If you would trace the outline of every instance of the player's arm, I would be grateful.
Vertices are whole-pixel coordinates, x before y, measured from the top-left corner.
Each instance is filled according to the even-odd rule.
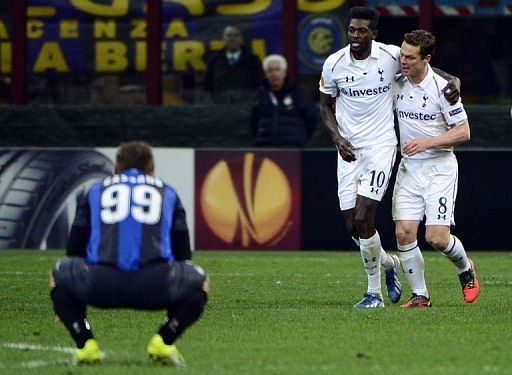
[[[411,156],[429,149],[436,149],[452,147],[470,141],[470,133],[469,124],[467,121],[460,125],[454,126],[447,132],[441,135],[433,137],[426,137],[416,138],[404,143],[403,151],[407,156]]]
[[[186,216],[185,211],[179,198],[177,198],[177,202],[175,208],[173,216],[173,223],[170,234],[172,247],[173,256],[176,261],[191,260],[192,258],[192,251],[191,253],[189,234],[188,227],[186,221]]]
[[[332,139],[339,153],[343,160],[350,162],[356,160],[355,155],[353,151],[353,147],[348,140],[341,136],[339,132],[338,125],[336,120],[335,111],[334,107],[336,98],[332,97],[331,95],[320,92],[320,111],[325,124],[330,133]]]
[[[448,81],[447,84],[441,91],[450,104],[455,104],[460,97],[460,92],[461,82],[459,78],[451,75],[438,68],[431,67],[435,73],[439,75],[443,78]]]
[[[87,245],[89,240],[91,231],[90,222],[90,207],[86,194],[80,201],[77,208],[75,219],[72,225],[66,249],[67,256],[76,256],[85,258]]]

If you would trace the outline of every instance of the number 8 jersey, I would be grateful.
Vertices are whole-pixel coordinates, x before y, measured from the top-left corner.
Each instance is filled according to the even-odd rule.
[[[182,260],[191,258],[188,230],[185,218],[185,212],[176,191],[157,177],[147,175],[136,169],[127,169],[118,174],[108,177],[92,186],[84,200],[79,205],[68,243],[68,255],[86,256],[88,264],[109,264],[125,271],[136,271],[146,264],[161,261]]]

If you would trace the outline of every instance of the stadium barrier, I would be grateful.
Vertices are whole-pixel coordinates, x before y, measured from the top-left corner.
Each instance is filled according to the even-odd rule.
[[[278,150],[154,148],[157,175],[177,188],[186,211],[193,244],[196,249],[279,250],[323,250],[356,249],[350,237],[346,232],[338,206],[336,179],[336,153],[332,150]],[[17,248],[64,248],[77,203],[94,181],[111,174],[116,148],[61,149],[35,148],[0,149],[0,249]],[[459,190],[455,214],[456,223],[453,232],[462,238],[467,249],[484,250],[508,250],[512,248],[507,232],[509,211],[512,206],[506,175],[512,162],[511,150],[463,151],[456,152],[459,162]],[[383,245],[387,249],[395,249],[394,230],[391,215],[391,201],[392,181],[378,213],[377,224]],[[422,248],[427,249],[421,234],[419,241]]]
[[[252,146],[253,138],[249,128],[250,107],[246,105],[186,105],[182,106],[147,106],[115,108],[111,107],[59,106],[0,106],[0,146],[7,147],[33,146],[40,147],[116,147],[121,141],[131,139],[141,139],[155,146],[168,147],[212,148],[235,148]],[[512,147],[510,108],[506,106],[468,105],[465,107],[468,113],[472,130],[471,142],[461,147]],[[333,147],[324,125],[320,124],[308,147],[314,148]]]

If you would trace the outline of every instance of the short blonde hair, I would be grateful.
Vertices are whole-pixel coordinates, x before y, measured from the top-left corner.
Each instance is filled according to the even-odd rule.
[[[272,54],[264,58],[264,59],[262,63],[263,66],[263,70],[266,71],[271,63],[274,62],[278,62],[283,70],[287,70],[287,62],[285,58],[281,55],[277,54]]]

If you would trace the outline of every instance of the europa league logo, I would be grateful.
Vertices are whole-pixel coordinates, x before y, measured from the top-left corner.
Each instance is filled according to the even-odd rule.
[[[292,205],[291,188],[286,176],[277,164],[267,157],[257,158],[254,153],[246,153],[241,161],[236,162],[221,160],[212,167],[205,178],[200,194],[200,202],[202,213],[209,228],[224,242],[248,248],[253,241],[259,245],[267,244],[285,231]]]

